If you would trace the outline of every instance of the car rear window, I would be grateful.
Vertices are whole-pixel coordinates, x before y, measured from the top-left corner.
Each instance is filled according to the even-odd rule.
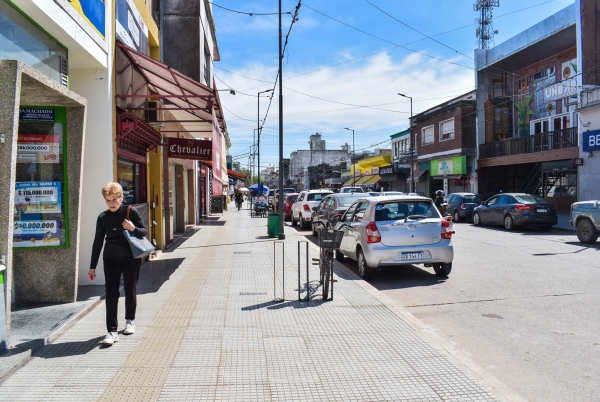
[[[340,197],[338,198],[339,206],[342,207],[349,207],[355,200],[356,202],[357,197]]]
[[[480,196],[472,195],[465,195],[463,198],[463,202],[466,203],[480,203],[482,202],[482,198]]]
[[[415,215],[425,216],[429,218],[441,218],[437,209],[431,201],[397,201],[395,202],[383,202],[376,205],[375,212],[375,221],[397,220],[406,218]]]
[[[332,194],[330,193],[309,193],[307,197],[307,201],[319,201],[323,200],[326,196]]]
[[[544,198],[534,195],[518,195],[514,197],[520,202],[525,203],[549,203]]]
[[[288,202],[293,203],[297,201],[295,200],[299,197],[296,195],[294,196],[288,196],[287,198]]]

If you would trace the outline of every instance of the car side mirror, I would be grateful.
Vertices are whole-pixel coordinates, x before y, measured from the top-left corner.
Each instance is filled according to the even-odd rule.
[[[312,210],[316,212],[317,212],[318,208],[319,207],[314,206],[316,207],[312,207]]]
[[[342,216],[336,215],[331,218],[331,222],[334,224],[340,221],[341,217]]]

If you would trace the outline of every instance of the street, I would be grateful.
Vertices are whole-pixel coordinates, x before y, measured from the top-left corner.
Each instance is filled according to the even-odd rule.
[[[371,284],[402,305],[427,326],[448,340],[482,367],[526,399],[532,401],[588,401],[600,399],[600,377],[597,363],[600,356],[600,323],[597,318],[600,312],[600,295],[597,285],[600,278],[600,244],[585,246],[578,242],[575,233],[557,230],[543,232],[536,229],[519,229],[509,233],[499,227],[475,227],[469,223],[456,223],[454,236],[455,256],[452,273],[447,279],[438,279],[431,268],[416,266],[392,268],[377,272]],[[356,273],[357,269],[354,261],[346,259],[344,265]],[[307,238],[312,238],[306,230]]]

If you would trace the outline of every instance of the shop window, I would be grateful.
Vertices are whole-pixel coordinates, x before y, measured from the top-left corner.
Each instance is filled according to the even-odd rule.
[[[66,108],[58,107],[30,108],[21,107],[20,112],[18,132],[15,195],[13,241],[13,248],[64,247],[69,245],[67,196],[68,192],[67,185],[66,159],[64,154],[66,139]]]
[[[429,126],[422,129],[422,145],[431,144],[434,142],[434,126]]]
[[[441,122],[440,123],[440,141],[447,140],[454,138],[454,118],[443,121]]]
[[[146,189],[146,165],[144,164],[119,158],[117,162],[117,181],[123,187],[124,205],[137,204],[147,202]]]
[[[35,69],[61,84],[67,86],[68,82],[67,63],[67,50],[60,45],[13,7],[4,1],[0,1],[0,59],[11,59],[20,60]]]

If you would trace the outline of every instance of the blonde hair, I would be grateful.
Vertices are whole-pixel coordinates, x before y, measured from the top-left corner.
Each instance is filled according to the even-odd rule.
[[[123,195],[123,190],[122,186],[118,183],[114,182],[110,182],[103,186],[102,191],[103,196],[106,197],[112,194],[116,194],[119,198],[124,196]]]

